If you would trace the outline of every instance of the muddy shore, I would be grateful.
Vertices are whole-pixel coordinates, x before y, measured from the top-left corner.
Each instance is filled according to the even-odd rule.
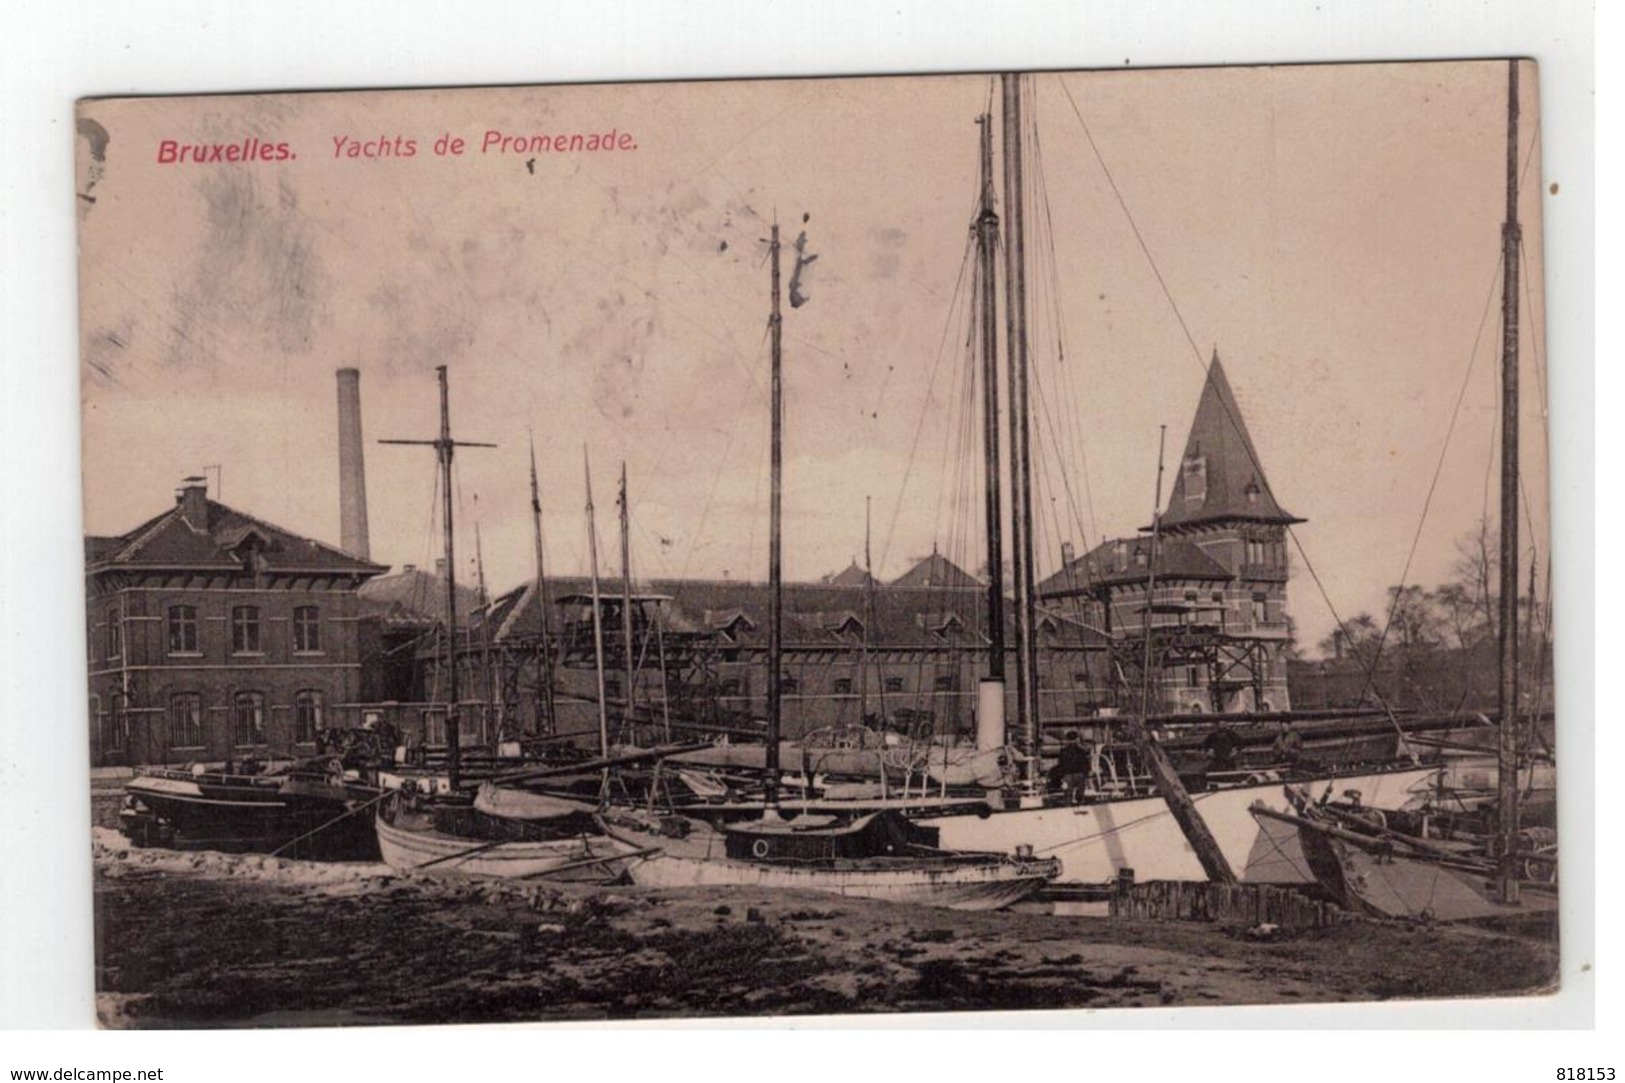
[[[323,865],[265,857],[130,849],[117,833],[98,827],[95,845],[99,1015],[104,1026],[123,1028],[480,1022],[730,1015],[779,1015],[1036,1008],[1295,1003],[1531,993],[1552,988],[1558,968],[1555,929],[1549,925],[1492,929],[1361,922],[1269,940],[1253,939],[1246,930],[1028,913],[962,913],[819,895],[748,890],[671,892],[482,880],[450,874],[397,876],[381,865]]]

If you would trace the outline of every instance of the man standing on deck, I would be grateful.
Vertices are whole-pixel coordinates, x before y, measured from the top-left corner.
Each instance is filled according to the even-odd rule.
[[[1231,728],[1221,724],[1209,734],[1203,743],[1203,748],[1208,751],[1210,758],[1207,768],[1208,774],[1234,771],[1236,767],[1236,756],[1241,744],[1240,738]]]
[[[1051,770],[1049,778],[1051,789],[1060,789],[1069,795],[1073,803],[1080,802],[1090,774],[1093,768],[1093,758],[1091,750],[1081,742],[1076,731],[1070,731],[1066,734],[1065,743],[1060,750],[1055,767]]]
[[[1288,723],[1282,720],[1279,731],[1272,746],[1272,761],[1278,764],[1285,764],[1289,769],[1298,770],[1303,766],[1303,741],[1301,735]]]

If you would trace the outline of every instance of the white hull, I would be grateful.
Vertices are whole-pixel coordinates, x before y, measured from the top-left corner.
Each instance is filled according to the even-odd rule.
[[[1011,852],[1019,845],[1030,845],[1037,856],[1058,858],[1062,864],[1056,885],[1099,885],[1115,879],[1120,869],[1132,869],[1137,880],[1206,881],[1206,875],[1168,806],[1159,796],[1104,800],[1091,804],[924,817],[918,822],[938,829],[944,849]],[[1282,812],[1291,812],[1285,784],[1279,781],[1192,794],[1198,810],[1235,874],[1244,882],[1284,884],[1315,882],[1293,831],[1270,831],[1250,814],[1254,803]],[[1315,800],[1331,785],[1335,796],[1356,789],[1365,805],[1387,810],[1403,807],[1431,791],[1439,768],[1415,767],[1320,779],[1306,785]]]
[[[806,891],[965,910],[995,910],[1014,903],[1044,887],[1049,876],[1025,871],[1022,866],[1000,860],[926,868],[870,869],[809,869],[716,858],[674,856],[662,853],[632,862],[628,872],[637,886],[668,889],[727,886]]]
[[[540,877],[570,871],[604,874],[617,874],[619,863],[631,849],[605,837],[580,837],[535,841],[507,841],[494,844],[434,832],[407,830],[389,823],[381,816],[375,821],[382,860],[393,869],[404,871],[423,869],[508,878]]]

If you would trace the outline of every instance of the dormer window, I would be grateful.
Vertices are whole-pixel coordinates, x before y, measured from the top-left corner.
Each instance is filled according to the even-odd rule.
[[[1251,506],[1257,505],[1260,499],[1261,491],[1256,479],[1250,481],[1244,490],[1244,494],[1247,504]]]
[[[1185,459],[1182,469],[1184,487],[1184,501],[1187,508],[1201,507],[1206,501],[1206,458],[1198,454]]]

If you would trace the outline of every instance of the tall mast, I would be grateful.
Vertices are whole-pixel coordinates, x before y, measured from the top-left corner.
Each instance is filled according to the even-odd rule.
[[[1017,722],[1025,750],[1024,775],[1028,783],[1036,782],[1038,748],[1037,669],[1034,636],[1034,594],[1029,413],[1028,341],[1026,319],[1023,152],[1020,73],[1001,74],[1003,114],[1002,133],[1005,206],[1007,219],[1005,265],[1007,348],[1009,362],[1013,544],[1012,561],[1017,599],[1016,651],[1017,655]]]
[[[552,660],[550,645],[550,618],[545,576],[544,547],[542,528],[542,509],[536,465],[533,434],[530,443],[530,485],[535,555],[535,581],[534,592],[540,615],[539,657],[541,685],[538,700],[538,729],[551,736],[556,728]]]
[[[1156,499],[1154,504],[1150,538],[1150,549],[1147,572],[1145,606],[1143,612],[1142,625],[1145,641],[1142,665],[1140,716],[1143,721],[1151,716],[1151,677],[1154,647],[1153,615],[1160,530],[1161,498],[1163,486],[1166,425],[1159,427],[1159,448],[1156,481]]]
[[[1213,882],[1231,884],[1238,882],[1235,874],[1190,796],[1165,750],[1151,738],[1146,721],[1150,713],[1150,686],[1153,655],[1153,608],[1160,527],[1164,445],[1166,429],[1165,425],[1160,430],[1156,498],[1153,511],[1142,628],[1146,641],[1143,665],[1141,706],[1138,713],[1129,715],[1125,720],[1130,737],[1151,776],[1154,788],[1166,804],[1207,876]]]
[[[978,687],[977,714],[977,748],[984,751],[1005,746],[1005,670],[1006,656],[999,417],[996,253],[998,248],[999,220],[995,210],[992,156],[992,115],[979,116],[980,201],[975,227],[976,235],[980,370],[983,395],[984,507],[988,578],[986,596],[989,644],[987,670]]]
[[[1502,901],[1509,904],[1518,902],[1519,890],[1515,844],[1518,832],[1517,784],[1518,766],[1516,715],[1519,707],[1518,620],[1519,344],[1518,294],[1521,229],[1518,218],[1518,61],[1510,60],[1508,72],[1506,179],[1506,214],[1502,232],[1503,255],[1502,428],[1500,559],[1499,680],[1498,688],[1499,732],[1498,785],[1500,860],[1499,876]]]
[[[601,605],[595,514],[591,486],[590,466],[585,446],[583,452],[586,495],[586,512],[590,561],[592,617],[601,755],[607,758],[609,754],[609,745]]]
[[[623,460],[621,467],[618,501],[622,595],[622,627],[624,658],[624,697],[625,705],[623,718],[628,722],[632,719],[635,701],[634,686],[636,664],[631,609],[630,550],[629,535],[629,500],[626,465]]]
[[[494,672],[491,662],[490,620],[491,614],[490,600],[483,568],[483,552],[479,524],[476,520],[475,529],[476,553],[476,569],[479,604],[481,608],[481,662],[485,705],[481,728],[481,741],[489,741],[492,714],[496,706]],[[501,719],[499,711],[496,720],[496,736],[501,739]]]
[[[771,311],[769,323],[771,346],[771,453],[769,588],[770,611],[766,749],[766,805],[775,810],[778,804],[782,687],[782,572],[781,557],[782,441],[782,334],[779,227],[776,221],[771,226],[770,250],[771,270]]]
[[[867,718],[870,636],[875,621],[874,590],[871,550],[871,496],[865,495],[865,559],[864,564],[865,584],[865,608],[860,655],[859,680],[859,702],[858,723],[866,726]]]
[[[460,769],[459,680],[457,656],[456,596],[452,478],[453,451],[457,446],[494,448],[495,444],[452,440],[450,428],[447,365],[436,366],[439,387],[440,437],[433,441],[396,439],[380,440],[381,444],[433,446],[436,450],[440,468],[443,499],[443,542],[446,566],[446,621],[449,667],[446,731],[448,744],[447,770],[449,787],[454,791],[460,786]]]

